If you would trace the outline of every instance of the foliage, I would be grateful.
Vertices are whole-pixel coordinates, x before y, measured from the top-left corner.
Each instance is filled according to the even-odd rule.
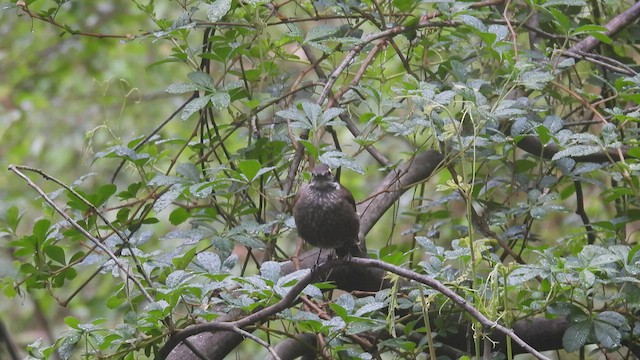
[[[82,41],[79,60],[88,74],[107,77],[100,69],[120,59],[142,62],[146,72],[122,65],[129,79],[119,97],[103,96],[104,106],[128,102],[132,93],[141,93],[143,110],[118,105],[118,125],[100,118],[83,131],[97,175],[85,174],[74,153],[49,165],[46,154],[34,160],[43,170],[23,165],[9,166],[13,206],[3,208],[2,235],[14,271],[0,281],[5,298],[48,299],[50,309],[64,309],[64,315],[50,316],[57,329],[53,341],[32,339],[26,350],[31,358],[131,358],[196,357],[194,346],[211,358],[224,356],[218,342],[200,343],[189,335],[232,336],[239,358],[291,358],[290,338],[310,345],[301,351],[329,358],[378,358],[385,354],[401,358],[480,356],[486,345],[510,357],[523,351],[521,337],[537,350],[591,351],[623,357],[640,356],[638,309],[640,257],[636,231],[640,198],[638,134],[640,77],[637,72],[637,32],[631,25],[640,15],[640,5],[628,2],[540,1],[312,1],[284,2],[215,0],[123,3],[126,30],[111,23],[88,30],[80,17],[103,9],[68,1],[24,1],[4,8],[3,16],[28,18],[38,32],[59,31],[59,42]],[[361,226],[371,260],[330,260],[317,268],[315,252],[299,253],[291,211],[295,189],[307,178],[306,165],[320,161],[342,170],[342,180],[360,200]],[[16,92],[1,91],[25,122],[40,124],[23,139],[6,142],[10,161],[31,163],[23,147],[57,125],[36,123],[52,106],[47,99],[81,98],[88,84],[68,71],[27,87],[25,69],[10,78]],[[144,100],[146,82],[165,88],[162,107]],[[58,106],[57,112],[89,114],[96,109],[83,102],[77,108]],[[25,183],[40,196],[34,205],[24,199]],[[545,319],[554,329],[522,325]],[[561,342],[554,344],[542,337],[550,332]],[[30,112],[29,102],[47,104]],[[118,50],[115,43],[136,53]]]

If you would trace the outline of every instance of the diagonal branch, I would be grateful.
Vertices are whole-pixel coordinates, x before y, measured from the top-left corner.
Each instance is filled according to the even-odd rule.
[[[322,278],[333,269],[342,266],[354,265],[357,267],[376,268],[396,274],[400,276],[429,286],[450,299],[486,327],[497,331],[511,338],[524,349],[540,360],[549,360],[545,356],[529,345],[512,330],[486,317],[468,301],[440,282],[430,277],[419,274],[413,271],[378,260],[359,258],[348,259],[332,259],[319,266],[316,271],[310,272],[294,285],[282,299],[273,305],[261,309],[239,320],[228,322],[217,321],[194,325],[176,333],[167,341],[159,353],[159,359],[165,359],[174,348],[191,336],[213,331],[234,331],[238,328],[245,328],[262,322],[291,306],[306,286],[317,280]],[[179,357],[170,357],[174,360]]]
[[[20,170],[20,166],[15,165],[11,165],[7,168],[23,179],[31,187],[60,215],[72,226],[84,236],[91,241],[99,248],[107,254],[127,277],[132,281],[149,302],[154,302],[154,300],[141,283],[130,271],[128,267],[104,244],[81,226],[68,215],[38,186],[27,176]]]

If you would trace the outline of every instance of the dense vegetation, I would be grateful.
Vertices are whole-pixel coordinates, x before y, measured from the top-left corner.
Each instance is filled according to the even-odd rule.
[[[269,1],[257,0],[89,2],[39,0],[5,4],[0,15],[3,47],[0,51],[0,131],[3,165],[9,169],[0,177],[1,247],[0,357],[70,358],[273,359],[292,359],[298,356],[344,359],[502,357],[528,352],[540,359],[554,350],[562,358],[578,351],[582,357],[640,358],[640,261],[638,229],[640,198],[638,128],[640,113],[639,38],[640,4],[632,1],[530,0],[444,1],[377,0]],[[361,221],[361,246],[347,259],[334,259],[329,251],[318,252],[298,239],[291,213],[295,191],[309,178],[309,167],[320,161],[332,166],[355,196]]]

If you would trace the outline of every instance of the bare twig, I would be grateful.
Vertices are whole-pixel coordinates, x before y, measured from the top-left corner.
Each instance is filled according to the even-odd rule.
[[[30,11],[25,1],[17,1],[16,6],[33,19],[39,20],[50,24],[65,31],[66,32],[72,35],[79,35],[89,37],[93,37],[103,39],[107,38],[116,39],[121,39],[132,40],[139,36],[143,36],[151,33],[148,32],[137,35],[129,34],[122,35],[118,34],[108,34],[94,33],[71,29],[68,25],[61,24],[57,22],[51,17],[44,17]]]
[[[509,5],[511,4],[511,0],[507,0],[505,6],[504,4],[503,18],[504,18],[510,33],[512,44],[513,42],[514,57],[517,61],[518,57],[518,51],[517,36],[515,31],[509,19],[508,10]]]
[[[267,343],[261,339],[254,335],[240,328],[234,326],[233,330],[241,335],[254,341],[260,345],[266,348],[273,357],[276,360],[281,360],[281,359],[273,347],[272,347]]]

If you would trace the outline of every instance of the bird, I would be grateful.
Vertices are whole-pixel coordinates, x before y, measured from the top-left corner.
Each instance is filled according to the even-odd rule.
[[[310,182],[301,186],[294,199],[293,214],[299,236],[312,246],[322,249],[335,249],[335,253],[338,258],[344,258],[351,255],[353,247],[358,245],[359,219],[354,198],[351,192],[339,183],[334,177],[328,165],[321,163],[312,168]]]

